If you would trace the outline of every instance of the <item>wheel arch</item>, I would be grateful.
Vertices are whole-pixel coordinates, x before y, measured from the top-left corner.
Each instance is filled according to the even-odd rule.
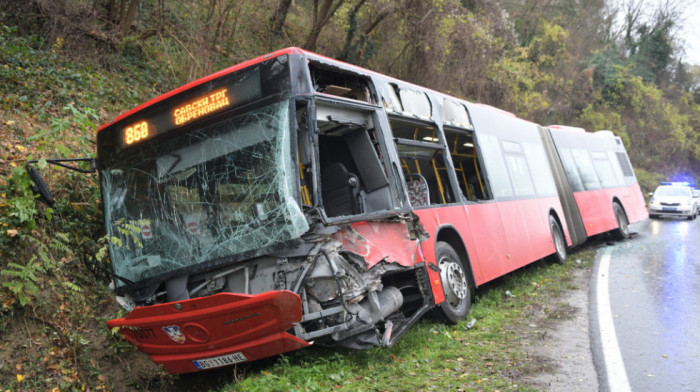
[[[617,197],[619,196],[613,196],[612,201],[613,205],[617,203],[628,218],[629,216],[626,211],[625,207],[620,198]]]
[[[561,230],[564,237],[566,247],[569,248],[573,242],[571,239],[570,234],[565,228],[559,215],[555,209],[554,208],[550,208],[549,212],[549,216],[551,216],[555,219]]]
[[[439,242],[445,242],[449,244],[465,262],[467,270],[467,277],[470,285],[473,289],[477,288],[472,267],[471,261],[469,257],[468,252],[460,235],[454,227],[450,225],[442,225],[436,230],[435,245]],[[474,294],[474,290],[469,290],[473,301]]]

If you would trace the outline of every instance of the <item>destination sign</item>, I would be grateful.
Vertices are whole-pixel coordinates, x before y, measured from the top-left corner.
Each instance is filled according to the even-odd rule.
[[[250,102],[261,97],[262,93],[260,74],[259,69],[252,69],[241,73],[214,80],[168,99],[140,112],[132,121],[117,129],[122,148],[130,148],[141,144],[145,141],[175,129],[183,127]]]
[[[229,89],[225,88],[202,97],[199,97],[192,101],[177,107],[173,110],[174,123],[179,126],[196,119],[226,107],[230,106],[230,100],[227,94],[228,90]]]

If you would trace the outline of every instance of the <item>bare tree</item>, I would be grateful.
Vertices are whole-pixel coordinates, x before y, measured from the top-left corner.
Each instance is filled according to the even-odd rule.
[[[285,21],[290,7],[292,3],[292,0],[280,0],[278,4],[276,9],[273,14],[270,21],[271,27],[272,32],[276,35],[281,35],[283,30]]]
[[[344,46],[338,57],[341,60],[360,65],[364,65],[374,54],[377,46],[377,42],[369,37],[375,29],[393,13],[393,6],[389,3],[384,3],[380,1],[372,1],[360,0],[348,14],[348,26],[346,32],[346,37]]]
[[[311,51],[315,50],[318,38],[325,25],[327,24],[336,12],[347,0],[313,0],[313,11],[312,28],[303,46],[306,49]]]

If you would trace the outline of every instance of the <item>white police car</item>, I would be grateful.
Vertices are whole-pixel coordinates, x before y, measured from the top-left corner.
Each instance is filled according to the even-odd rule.
[[[680,216],[685,217],[689,220],[694,219],[700,212],[700,192],[694,195],[693,188],[687,183],[674,183],[662,183],[653,194],[648,206],[650,218],[657,218],[661,216]]]

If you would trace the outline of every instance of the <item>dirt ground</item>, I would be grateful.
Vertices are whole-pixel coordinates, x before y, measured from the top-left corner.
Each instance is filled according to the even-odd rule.
[[[597,373],[594,366],[590,344],[589,305],[588,291],[592,270],[576,269],[571,283],[578,288],[567,292],[562,296],[556,299],[546,316],[528,326],[533,329],[532,338],[524,342],[527,351],[533,359],[543,364],[544,371],[532,374],[528,383],[545,391],[599,391]]]

